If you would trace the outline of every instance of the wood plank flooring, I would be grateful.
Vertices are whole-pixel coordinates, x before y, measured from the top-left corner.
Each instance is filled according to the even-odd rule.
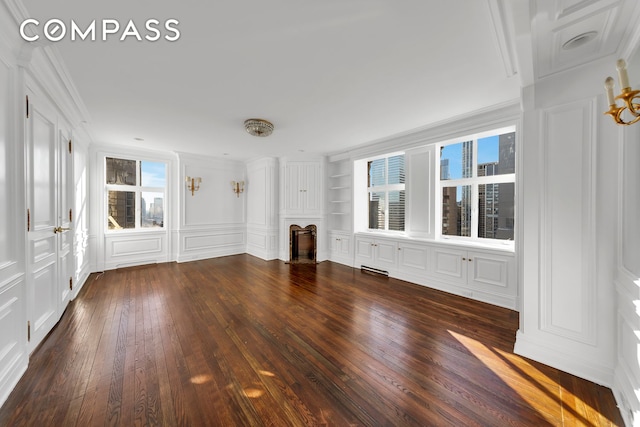
[[[328,262],[312,265],[293,265],[241,255],[180,264],[172,263],[112,271],[90,277],[77,299],[70,304],[62,319],[31,357],[29,369],[0,410],[0,426],[414,426],[577,426],[623,426],[610,390],[512,354],[518,319],[516,312]]]

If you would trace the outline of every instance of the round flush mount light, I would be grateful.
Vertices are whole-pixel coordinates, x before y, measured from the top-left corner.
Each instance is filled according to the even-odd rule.
[[[598,31],[588,31],[573,37],[562,44],[562,50],[569,50],[574,49],[583,45],[593,40],[598,35]]]
[[[253,118],[245,120],[244,125],[247,132],[252,135],[260,137],[264,137],[268,136],[272,133],[274,129],[274,125],[270,122],[266,120],[257,118]]]

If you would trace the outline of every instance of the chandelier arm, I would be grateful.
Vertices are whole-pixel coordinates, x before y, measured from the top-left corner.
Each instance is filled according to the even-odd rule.
[[[627,126],[636,123],[640,120],[640,115],[634,115],[636,116],[633,120],[626,122],[623,120],[621,116],[624,110],[627,110],[627,107],[619,107],[614,104],[612,104],[609,111],[605,112],[606,115],[610,115],[614,120],[618,124]],[[634,104],[637,109],[640,109],[640,104]]]

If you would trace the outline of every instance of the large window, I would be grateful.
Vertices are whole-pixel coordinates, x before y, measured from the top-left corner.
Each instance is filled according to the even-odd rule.
[[[478,239],[514,240],[515,170],[515,131],[511,129],[504,129],[494,133],[475,138],[440,145],[440,171],[439,182],[441,213],[441,235]]]
[[[367,161],[368,226],[369,229],[376,230],[405,231],[405,172],[404,153]]]
[[[106,225],[108,230],[139,229],[160,228],[164,227],[166,175],[166,163],[105,157],[105,177],[107,204],[107,218]]]

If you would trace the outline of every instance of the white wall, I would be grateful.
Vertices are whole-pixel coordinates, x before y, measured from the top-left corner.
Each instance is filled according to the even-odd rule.
[[[0,2],[0,405],[4,402],[26,368],[28,363],[26,328],[27,322],[26,305],[25,239],[26,233],[26,205],[24,181],[24,162],[23,137],[20,114],[24,90],[24,70],[18,66],[18,61],[14,54],[15,47],[8,33],[14,28],[4,4]]]
[[[613,286],[616,246],[617,217],[616,213],[617,191],[618,148],[615,137],[617,128],[602,112],[607,109],[601,83],[608,73],[611,62],[601,62],[553,76],[524,90],[523,167],[523,205],[521,209],[523,225],[522,249],[519,254],[521,262],[521,326],[517,336],[515,352],[606,386],[612,386],[616,355],[615,294]]]
[[[245,165],[240,162],[179,153],[177,173],[172,182],[176,185],[175,192],[180,195],[169,206],[176,204],[178,210],[176,227],[174,233],[176,241],[176,254],[175,259],[179,262],[243,253],[246,251],[246,193],[241,193],[238,197],[232,190],[231,181],[246,181]],[[185,181],[186,176],[203,178],[200,189],[192,195],[187,189]]]
[[[640,350],[640,314],[638,310],[640,302],[640,128],[640,123],[627,127],[618,127],[617,137],[609,142],[618,145],[617,192],[618,199],[616,205],[619,222],[617,232],[618,239],[615,286],[617,293],[617,308],[616,325],[618,342],[616,347],[617,357],[613,390],[624,417],[629,425],[640,425]],[[640,54],[636,54],[629,65],[630,75],[630,82],[633,88],[640,88]]]

